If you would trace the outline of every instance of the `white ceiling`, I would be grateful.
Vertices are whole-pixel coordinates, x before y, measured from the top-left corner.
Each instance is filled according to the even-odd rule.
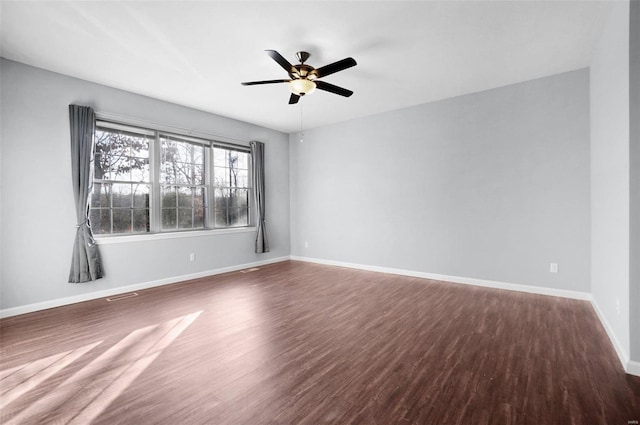
[[[404,107],[483,90],[589,66],[591,55],[612,4],[607,1],[329,1],[320,2],[172,1],[1,1],[1,54],[4,58],[290,133],[300,130],[302,106],[304,128],[311,128]],[[288,105],[289,92],[286,84],[244,87],[239,82],[287,78],[285,71],[264,53],[264,49],[275,49],[294,64],[296,51],[305,50],[313,54],[307,63],[317,67],[351,56],[359,65],[327,77],[323,80],[355,91],[350,99],[320,91],[303,98],[298,105]]]

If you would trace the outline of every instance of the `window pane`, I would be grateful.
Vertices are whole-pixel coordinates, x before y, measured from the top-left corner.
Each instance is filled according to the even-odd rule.
[[[177,162],[166,162],[161,165],[162,182],[172,184],[189,184],[190,182],[189,177],[191,174],[190,166],[183,163]]]
[[[140,182],[147,182],[150,180],[149,163],[149,158],[139,158],[135,157],[130,159],[131,175],[131,181]]]
[[[173,182],[180,184],[191,184],[192,180],[192,165],[180,162],[174,162],[173,165]]]
[[[234,227],[239,226],[247,226],[247,216],[246,209],[233,207],[228,209],[229,219],[229,225]]]
[[[236,168],[230,168],[229,171],[229,186],[233,188],[238,186],[238,176],[239,170]]]
[[[165,183],[192,185],[204,184],[204,156],[205,147],[185,141],[175,140],[164,137],[161,140],[161,181]]]
[[[110,207],[111,184],[107,183],[95,182],[93,188],[90,200],[90,204],[92,208],[99,208],[101,207],[106,208]]]
[[[231,173],[230,169],[225,167],[214,167],[214,185],[221,187],[230,187],[231,176],[230,178]]]
[[[149,221],[149,210],[145,208],[146,209],[133,209],[133,232],[147,232],[150,230]]]
[[[229,205],[230,197],[230,191],[227,189],[215,189],[215,198],[214,200],[216,208],[225,208]]]
[[[247,170],[249,167],[249,153],[243,152],[238,152],[238,168],[241,169]]]
[[[196,165],[191,163],[181,163],[181,179],[180,183],[185,184],[193,184],[196,180]]]
[[[167,230],[171,230],[176,229],[176,209],[163,209],[162,212],[162,229]]]
[[[161,165],[161,182],[164,183],[175,183],[176,177],[175,179],[174,172],[173,163],[171,162],[163,162]]]
[[[176,142],[165,138],[161,138],[161,181],[168,183],[173,183],[176,179],[176,168],[174,164],[178,161],[178,151]]]
[[[231,202],[231,206],[236,207],[246,208],[248,205],[248,190],[244,189],[235,189],[237,190],[233,190]]]
[[[193,180],[193,184],[197,185],[201,185],[204,184],[205,176],[205,168],[203,164],[194,164],[193,169],[194,173]]]
[[[178,206],[177,205],[176,193],[175,190],[176,188],[172,186],[162,186],[162,193],[161,204],[163,208],[172,207]]]
[[[226,150],[227,156],[227,166],[230,168],[238,168],[238,152],[233,150]]]
[[[110,179],[116,181],[131,181],[131,167],[130,158],[127,156],[117,155],[119,156],[112,156],[110,162],[109,166],[110,172]]]
[[[91,209],[90,212],[90,223],[92,230],[94,234],[107,234],[111,233],[111,211],[108,209]]]
[[[214,147],[214,166],[219,166],[224,167],[228,164],[226,160],[227,156],[226,155],[226,149],[216,147],[215,149]]]
[[[132,231],[132,217],[131,209],[127,208],[126,209],[118,208],[113,208],[113,233],[128,233]]]
[[[110,168],[109,167],[110,159],[109,155],[110,151],[110,132],[97,129],[95,133],[95,138],[94,175],[96,179],[109,179]]]
[[[248,218],[248,209],[246,208],[239,208],[238,214],[237,216],[237,220],[234,224],[234,225],[239,226],[247,226],[249,225]]]
[[[175,156],[176,147],[176,143],[172,140],[164,136],[160,136],[161,148],[161,160],[164,161]]]
[[[132,193],[131,184],[119,184],[115,183],[111,186],[113,187],[112,200],[112,207],[119,207],[128,208],[132,207]]]
[[[142,143],[139,148],[133,150],[132,155],[132,156],[141,160],[146,160],[147,164],[148,163],[149,157],[149,144],[151,143],[152,139],[148,138],[142,139],[141,138]]]
[[[95,152],[94,157],[94,178],[97,179],[106,179],[109,177],[105,177],[105,173],[109,172],[101,166],[103,159],[103,155],[101,153]]]
[[[189,156],[187,152],[189,149],[189,144],[181,142],[176,141],[175,144],[175,148],[173,160],[175,162],[188,162]]]
[[[194,211],[194,218],[193,227],[196,228],[204,228],[204,224],[205,210],[204,208],[195,208]]]
[[[204,157],[205,147],[203,146],[198,145],[194,145],[193,152],[193,160],[192,162],[196,164],[203,164],[204,162]]]
[[[192,207],[193,205],[193,197],[192,190],[191,188],[179,187],[178,190],[178,206],[181,207]]]
[[[194,193],[194,206],[198,208],[202,208],[206,205],[205,188],[195,188],[193,189]]]
[[[178,210],[178,214],[179,222],[178,227],[181,229],[189,229],[193,227],[193,217],[192,219],[193,210],[191,209],[182,209],[182,208]]]
[[[215,212],[215,227],[228,227],[229,223],[228,221],[227,210],[226,208],[220,208],[216,207]]]
[[[248,187],[248,170],[238,170],[237,177],[237,187],[241,187],[244,188]]]
[[[214,200],[215,210],[215,214],[214,227],[228,227],[228,221],[227,208],[229,204],[229,189],[221,189],[217,188],[219,189],[215,189]]]
[[[139,208],[149,208],[149,185],[133,185],[133,206]]]
[[[137,136],[129,136],[129,140],[131,148],[129,155],[132,157],[149,159],[149,140],[148,136],[139,135]]]

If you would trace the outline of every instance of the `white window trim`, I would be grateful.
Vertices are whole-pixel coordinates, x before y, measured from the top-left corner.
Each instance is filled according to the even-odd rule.
[[[134,242],[157,241],[155,240],[176,239],[194,237],[204,237],[224,234],[247,233],[257,231],[255,224],[254,226],[242,227],[210,229],[190,230],[172,232],[152,233],[119,234],[111,235],[94,235],[94,239],[98,245],[103,245],[120,244]]]
[[[224,146],[234,148],[242,147],[250,150],[250,141],[238,139],[222,135],[218,135],[204,131],[177,127],[151,121],[124,116],[119,115],[102,111],[96,111],[96,120],[120,124],[125,126],[129,125],[133,127],[140,127],[178,136],[185,137],[189,137],[210,142]]]

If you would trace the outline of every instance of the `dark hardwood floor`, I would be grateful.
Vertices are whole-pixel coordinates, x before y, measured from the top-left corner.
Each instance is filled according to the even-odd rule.
[[[1,422],[5,424],[301,424],[592,424],[627,425],[640,419],[640,378],[626,375],[589,302],[469,286],[297,262],[268,265],[248,274],[237,272],[141,291],[138,296],[113,302],[97,300],[0,320],[2,359],[0,392]]]

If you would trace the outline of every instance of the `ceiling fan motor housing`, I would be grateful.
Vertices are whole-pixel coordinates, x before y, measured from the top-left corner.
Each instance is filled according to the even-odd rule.
[[[293,69],[290,74],[291,78],[297,79],[300,78],[304,78],[312,80],[318,77],[316,69],[311,66],[304,64],[293,65]]]

